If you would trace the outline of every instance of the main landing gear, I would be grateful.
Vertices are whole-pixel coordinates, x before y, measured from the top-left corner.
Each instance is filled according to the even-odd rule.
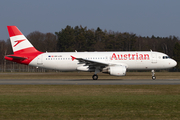
[[[96,74],[95,74],[92,76],[93,80],[97,80],[98,79],[98,75]]]
[[[98,78],[98,77],[97,73],[101,71],[100,70],[98,67],[95,69],[95,74],[92,76],[93,80],[97,80]]]
[[[156,79],[155,72],[154,70],[150,71],[152,72],[152,79],[155,80]]]

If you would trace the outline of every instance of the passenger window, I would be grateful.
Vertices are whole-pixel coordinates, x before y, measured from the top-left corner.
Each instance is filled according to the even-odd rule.
[[[167,59],[171,57],[168,56],[163,56],[163,59]]]

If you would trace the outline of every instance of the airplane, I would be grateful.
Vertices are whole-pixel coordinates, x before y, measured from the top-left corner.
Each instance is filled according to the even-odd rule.
[[[101,72],[103,73],[107,73],[114,76],[125,76],[127,70],[151,70],[152,74],[152,79],[155,80],[156,78],[155,74],[155,70],[162,69],[168,69],[173,67],[177,65],[177,62],[169,57],[169,56],[163,53],[150,50],[151,51],[122,51],[100,52],[76,52],[78,51],[72,52],[41,52],[37,50],[21,32],[16,26],[7,26],[11,43],[12,48],[14,54],[8,55],[5,56],[5,59],[11,61],[22,64],[34,66],[38,68],[38,67],[50,69],[54,69],[62,71],[79,71],[94,72],[94,75],[92,77],[93,81],[98,79],[98,77],[97,73]]]

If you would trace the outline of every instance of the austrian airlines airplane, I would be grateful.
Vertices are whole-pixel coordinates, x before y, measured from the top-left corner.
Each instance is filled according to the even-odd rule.
[[[16,26],[7,26],[9,34],[12,47],[14,54],[8,55],[5,56],[5,59],[11,61],[32,66],[58,70],[63,71],[85,71],[94,72],[94,75],[92,76],[93,80],[97,80],[99,78],[98,77],[97,73],[101,72],[116,76],[125,76],[127,70],[152,70],[152,79],[154,80],[156,79],[154,70],[159,69],[166,69],[171,68],[177,65],[176,61],[170,58],[166,54],[158,52],[150,51],[140,51],[122,52],[118,51],[108,52],[76,52],[78,51],[72,52],[46,52],[44,53],[39,51],[35,49],[31,43],[28,40],[20,31]]]

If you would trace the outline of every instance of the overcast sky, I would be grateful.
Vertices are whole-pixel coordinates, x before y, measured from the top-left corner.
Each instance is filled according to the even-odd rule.
[[[142,36],[152,36],[167,37],[173,35],[180,37],[180,0],[1,0],[0,5],[0,40],[7,40],[9,37],[7,30],[7,25],[16,25],[21,31],[24,35],[28,35],[30,33],[34,31],[39,31],[43,33],[51,32],[52,33],[57,32],[69,25],[73,27],[81,25],[84,27],[87,26],[88,29],[97,29],[98,26],[103,30],[111,30],[117,32],[127,32]]]

